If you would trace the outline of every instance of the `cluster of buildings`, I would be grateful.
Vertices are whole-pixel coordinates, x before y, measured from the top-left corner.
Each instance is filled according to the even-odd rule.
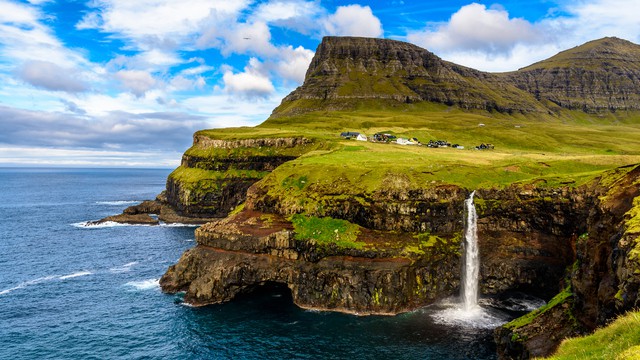
[[[365,135],[358,132],[341,132],[340,137],[347,140],[354,139],[360,141],[367,141],[389,143],[395,143],[401,145],[424,145],[416,138],[400,138],[394,135],[385,133],[376,133],[370,139]],[[444,140],[430,140],[425,146],[432,148],[441,148],[450,147],[458,149],[464,149],[464,146],[457,144],[452,144]],[[494,149],[493,145],[484,143],[474,148],[478,150]]]
[[[370,141],[375,142],[394,143],[402,145],[422,145],[417,138],[399,138],[395,135],[382,133],[375,133],[370,140]],[[343,132],[339,135],[344,139],[353,139],[361,141],[369,141],[369,138],[365,135],[357,132]]]

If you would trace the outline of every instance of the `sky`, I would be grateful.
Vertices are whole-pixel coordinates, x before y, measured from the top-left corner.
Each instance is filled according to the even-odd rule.
[[[532,0],[474,1],[346,0],[0,0],[0,166],[141,167],[176,167],[183,152],[191,145],[193,133],[199,129],[257,125],[266,119],[283,98],[303,82],[305,72],[323,36],[359,36],[385,38],[409,42],[427,49],[444,59],[481,70],[495,72],[515,70],[585,42],[612,35],[640,44],[640,22],[637,17],[640,0]]]

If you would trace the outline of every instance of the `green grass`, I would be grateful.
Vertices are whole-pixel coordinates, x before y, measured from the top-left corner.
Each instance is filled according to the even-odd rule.
[[[563,304],[563,303],[573,295],[569,287],[565,289],[553,298],[545,305],[536,310],[514,320],[504,325],[504,327],[515,331],[520,328],[529,324],[535,319],[556,306]]]
[[[640,359],[640,312],[631,312],[622,316],[608,326],[600,329],[588,336],[564,340],[554,355],[545,359],[552,360],[577,360],[600,359],[604,360],[615,359]]]
[[[357,237],[360,231],[358,226],[347,221],[325,217],[321,218],[312,216],[310,217],[299,214],[291,216],[290,220],[293,224],[295,235],[295,239],[300,240],[315,240],[318,245],[327,245],[334,244],[341,248],[349,248],[362,249],[366,243],[357,241]]]

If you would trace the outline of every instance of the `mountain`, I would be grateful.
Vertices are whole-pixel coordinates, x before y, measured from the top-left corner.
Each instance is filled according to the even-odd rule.
[[[539,100],[546,101],[566,109],[580,110],[591,113],[606,111],[633,110],[640,110],[640,46],[625,40],[613,37],[609,37],[592,41],[577,47],[562,52],[548,59],[510,73],[503,74],[504,79],[521,89],[533,94]]]
[[[445,61],[428,51],[412,44],[392,40],[354,37],[325,37],[318,47],[306,74],[304,84],[284,98],[281,105],[274,110],[272,117],[277,117],[319,110],[350,110],[355,108],[359,102],[370,100],[389,105],[420,102],[434,102],[469,110],[483,110],[505,112],[541,112],[545,110],[532,95],[519,89],[500,76],[476,70]]]
[[[467,110],[482,110],[506,113],[540,113],[557,112],[562,109],[579,110],[589,113],[613,112],[624,110],[640,110],[640,46],[619,38],[602,38],[560,53],[550,58],[514,72],[496,74],[479,71],[442,60],[431,52],[414,45],[393,40],[351,37],[325,37],[319,46],[307,72],[304,83],[285,98],[273,112],[272,118],[326,110],[353,110],[366,101],[373,101],[376,106],[398,107],[405,103],[432,102]]]

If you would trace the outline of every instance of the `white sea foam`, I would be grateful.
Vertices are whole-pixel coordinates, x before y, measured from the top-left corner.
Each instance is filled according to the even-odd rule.
[[[159,279],[146,279],[148,280],[133,281],[127,282],[125,285],[133,287],[138,290],[149,290],[159,288]]]
[[[29,286],[35,285],[40,283],[50,281],[58,278],[58,276],[56,275],[49,275],[51,276],[47,276],[34,279],[23,282],[14,287],[10,288],[0,291],[0,295],[5,295],[13,291],[28,287]]]
[[[134,265],[138,264],[139,263],[135,261],[123,265],[121,266],[114,267],[109,269],[110,272],[114,273],[118,273],[129,272]]]
[[[202,226],[198,224],[194,224],[176,223],[167,223],[161,222],[160,221],[159,226],[164,227],[197,227]]]
[[[101,205],[115,206],[128,205],[132,205],[141,203],[141,201],[137,200],[122,200],[118,201],[97,201],[96,204]]]
[[[201,225],[195,224],[173,223],[164,223],[160,222],[158,225],[152,224],[131,224],[121,223],[110,221],[100,222],[93,220],[91,221],[87,221],[75,223],[71,224],[71,226],[84,229],[98,229],[118,227],[149,227],[153,226],[168,227],[172,228],[175,227],[197,227]]]
[[[431,316],[436,323],[453,326],[472,328],[495,328],[508,322],[508,315],[493,309],[489,309],[478,306],[473,307],[469,309],[465,308],[463,304],[457,304],[452,306],[450,305],[442,310],[437,310],[430,314]]]
[[[91,221],[82,222],[71,224],[71,225],[78,228],[91,229],[111,228],[115,227],[138,226],[150,226],[148,225],[136,225],[126,224],[110,221],[103,222]]]
[[[60,276],[59,278],[60,280],[64,280],[90,275],[94,274],[90,271],[81,271],[79,272],[73,273],[68,275]]]

